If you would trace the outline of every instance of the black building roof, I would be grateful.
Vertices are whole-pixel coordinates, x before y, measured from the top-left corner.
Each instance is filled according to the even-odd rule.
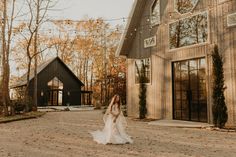
[[[56,60],[57,60],[66,68],[69,73],[71,73],[71,76],[75,78],[78,81],[79,85],[80,83],[83,87],[84,85],[78,78],[69,68],[59,57],[54,57],[56,58],[52,58],[39,65],[37,68],[37,74],[41,73],[41,72],[53,62]],[[27,82],[27,73],[25,73],[19,80],[20,81],[16,81],[18,82],[10,87],[12,88],[15,88],[23,86],[26,86]],[[30,74],[29,80],[31,81],[34,77],[34,69],[31,69]]]

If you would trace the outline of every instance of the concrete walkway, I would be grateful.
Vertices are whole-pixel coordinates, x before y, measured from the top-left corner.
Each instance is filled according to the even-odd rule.
[[[154,121],[147,123],[150,125],[165,126],[172,127],[187,128],[209,128],[213,126],[213,125],[207,123],[195,122],[189,121],[173,120],[156,120],[158,121]]]
[[[38,111],[52,112],[59,111],[87,111],[94,110],[94,106],[84,105],[80,105],[82,106],[52,106],[38,107]]]

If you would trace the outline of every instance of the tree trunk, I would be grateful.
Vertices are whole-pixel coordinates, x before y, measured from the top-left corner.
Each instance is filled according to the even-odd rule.
[[[86,71],[84,72],[86,72],[85,76],[86,84],[86,90],[87,92],[89,87],[88,82],[88,58],[86,61]],[[89,99],[87,93],[86,95],[86,105],[88,105],[88,103]]]
[[[37,111],[38,102],[37,99],[38,99],[37,96],[38,91],[37,84],[37,65],[38,67],[37,63],[38,65],[37,61],[38,63],[37,59],[38,47],[37,48],[38,40],[38,31],[39,23],[39,19],[40,9],[39,11],[40,4],[39,0],[37,0],[37,4],[36,7],[37,5],[36,14],[36,28],[35,33],[34,44],[34,48],[35,62],[34,77],[34,101],[33,105],[34,104],[32,109],[33,111]]]
[[[92,62],[91,68],[91,72],[90,85],[90,91],[93,91],[93,64]],[[91,101],[92,97],[90,96],[89,104],[91,105],[92,103],[92,99]],[[92,94],[92,93],[91,92],[91,94]]]
[[[94,90],[93,89],[93,79],[94,75],[93,74],[93,70],[94,64],[92,62],[91,68],[91,72],[90,85],[90,91]]]
[[[29,112],[30,108],[29,107],[29,100],[30,102],[29,94],[29,90],[30,76],[31,67],[32,57],[31,59],[28,55],[29,58],[27,59],[29,59],[27,71],[27,81],[24,95],[24,99],[26,107],[26,112]]]
[[[2,64],[2,69],[3,67],[2,74],[2,82],[1,86],[2,94],[2,101],[3,111],[5,116],[9,115],[8,110],[8,106],[10,101],[9,92],[9,62],[6,60],[8,59],[7,54],[8,54],[7,51],[6,37],[6,33],[7,11],[7,2],[8,1],[4,0],[3,5],[3,13],[2,30]]]
[[[79,67],[79,77],[81,81],[82,79],[82,60],[80,60]]]
[[[10,97],[9,92],[10,94],[9,88],[10,72],[9,58],[11,45],[12,32],[13,28],[13,23],[15,8],[15,1],[17,0],[13,0],[12,3],[12,9],[10,18],[10,22],[8,30],[8,37],[6,49],[6,70],[7,68],[6,73],[6,86],[7,96],[6,94],[7,100],[7,104],[9,105],[10,109],[10,114],[13,115],[15,114],[14,109],[14,107],[12,103],[10,103]]]

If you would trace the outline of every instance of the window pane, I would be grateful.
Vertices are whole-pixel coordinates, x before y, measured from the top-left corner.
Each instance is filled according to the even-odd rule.
[[[200,0],[175,0],[175,10],[179,12],[180,14],[184,14],[189,12],[192,11],[198,2]]]
[[[176,81],[175,84],[175,90],[181,90],[181,82],[180,81]]]
[[[160,24],[160,4],[159,0],[155,0],[155,2],[154,2],[152,7],[151,10],[151,24],[153,25]]]
[[[169,25],[169,48],[171,49],[183,47],[198,44],[203,43],[207,41],[208,37],[208,17],[207,12],[203,12],[203,13],[180,20]]]
[[[195,70],[199,69],[198,68],[197,64],[197,60],[191,60],[190,62],[189,60],[189,65],[190,71]]]
[[[55,77],[50,81],[48,83],[48,87],[49,85],[50,89],[63,89],[63,83],[56,77]]]
[[[150,69],[151,65],[150,58],[145,58],[147,59],[143,59],[137,60],[135,62],[135,83],[140,83],[140,80],[141,76],[145,77],[145,82],[143,83],[150,83],[151,77],[151,67]]]
[[[206,64],[206,60],[204,59],[200,59],[199,62],[199,69],[205,69]]]

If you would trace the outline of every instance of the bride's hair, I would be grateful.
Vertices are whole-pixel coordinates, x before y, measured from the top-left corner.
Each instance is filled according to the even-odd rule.
[[[114,99],[114,100],[113,104],[118,103],[119,106],[121,106],[121,100],[119,95],[117,94],[115,94]],[[117,96],[119,98],[117,103]]]

